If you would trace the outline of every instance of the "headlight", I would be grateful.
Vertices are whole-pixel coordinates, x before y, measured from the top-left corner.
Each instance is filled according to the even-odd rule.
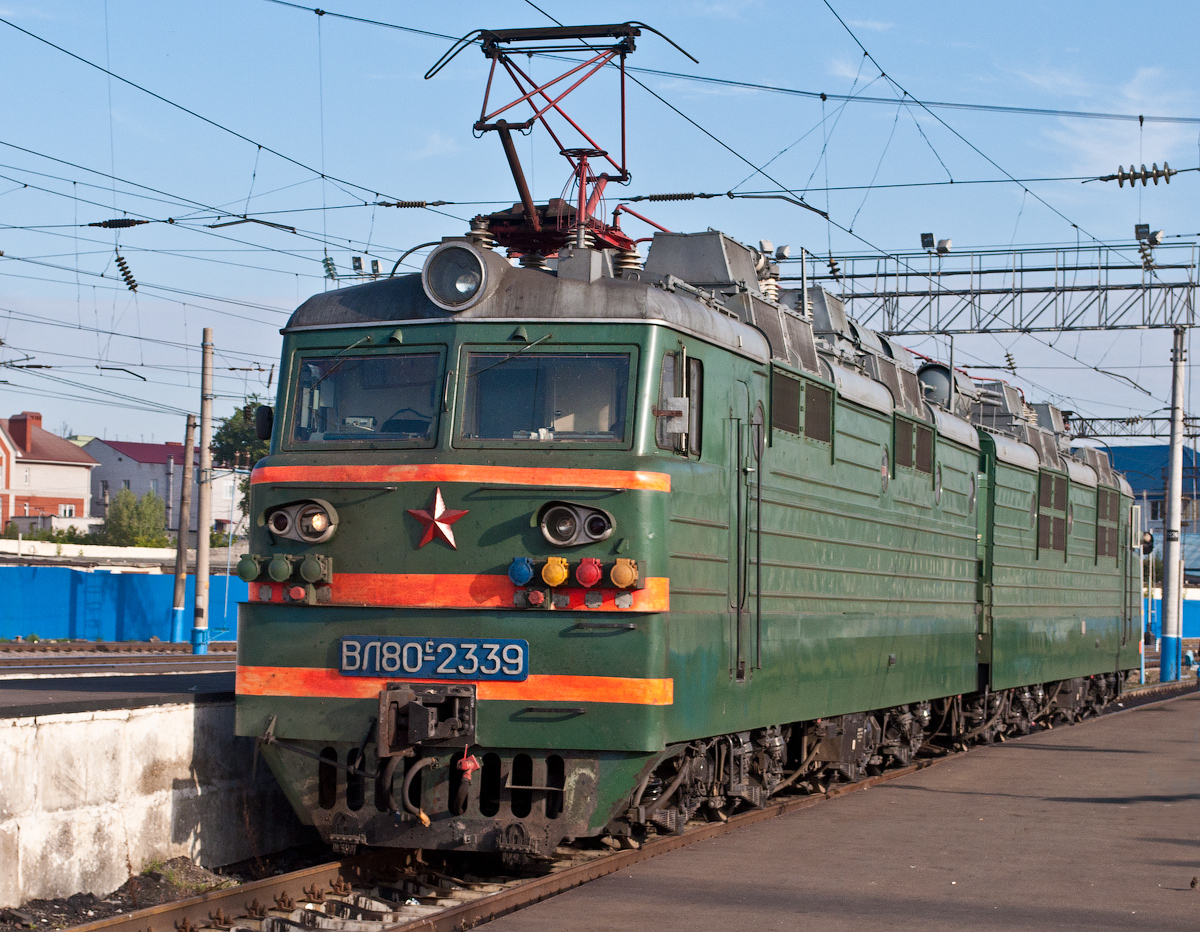
[[[545,534],[552,543],[567,545],[573,543],[578,531],[578,519],[573,509],[565,506],[555,506],[548,510],[544,515],[541,523]]]
[[[543,506],[538,515],[538,523],[543,535],[551,544],[561,547],[578,546],[605,540],[612,534],[614,525],[613,517],[607,512],[584,505],[569,502],[553,501]]]
[[[445,310],[454,311],[462,310],[474,303],[484,293],[487,277],[487,268],[483,257],[468,244],[450,243],[441,245],[430,254],[422,271],[422,282],[425,293],[433,303]]]
[[[585,523],[585,532],[590,539],[598,541],[602,540],[608,536],[612,528],[612,523],[606,514],[595,512],[587,516]]]
[[[301,508],[298,513],[296,523],[298,532],[301,538],[310,543],[320,543],[327,539],[332,532],[333,522],[328,512],[320,504],[312,503]]]
[[[323,500],[305,500],[274,507],[266,512],[260,520],[275,537],[295,540],[310,544],[325,543],[336,530],[338,520],[336,512],[330,504]]]

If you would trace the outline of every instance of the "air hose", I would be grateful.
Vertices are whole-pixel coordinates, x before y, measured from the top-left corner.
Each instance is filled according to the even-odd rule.
[[[429,766],[437,766],[437,758],[429,757],[415,762],[407,771],[402,786],[401,800],[404,810],[416,816],[424,827],[429,827],[432,822],[419,806],[414,806],[410,800],[410,790],[413,780],[420,771]]]

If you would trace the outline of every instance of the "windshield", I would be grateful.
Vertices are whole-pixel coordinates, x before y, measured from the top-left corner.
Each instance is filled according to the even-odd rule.
[[[437,353],[397,355],[308,357],[301,359],[296,413],[292,438],[294,442],[382,441],[432,441],[436,427],[439,357]]]
[[[550,442],[617,442],[625,440],[629,361],[629,354],[540,354],[470,353],[463,420],[463,439]]]

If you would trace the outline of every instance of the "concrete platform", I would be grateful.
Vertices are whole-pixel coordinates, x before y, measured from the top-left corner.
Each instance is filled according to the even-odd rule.
[[[170,663],[150,665],[133,673],[126,665],[101,672],[95,666],[80,668],[77,675],[63,675],[65,668],[56,675],[46,675],[43,668],[33,675],[8,678],[0,676],[0,719],[124,709],[128,710],[170,704],[223,701],[232,703],[234,688],[233,661],[228,661],[228,670],[216,672],[177,671]],[[0,674],[10,673],[12,668],[5,668]]]
[[[657,932],[728,932],[732,929],[895,930],[1128,930],[1193,930],[1200,926],[1200,891],[1189,886],[1200,873],[1200,695],[1191,695],[972,752],[922,772],[661,856],[489,924],[494,932],[549,932],[653,928]]]
[[[69,896],[83,891],[104,896],[151,861],[186,855],[209,869],[270,853],[314,838],[313,831],[302,827],[266,766],[253,767],[254,741],[234,736],[233,673],[214,673],[8,681],[0,685],[6,706],[0,709],[0,908],[16,906],[29,899]]]

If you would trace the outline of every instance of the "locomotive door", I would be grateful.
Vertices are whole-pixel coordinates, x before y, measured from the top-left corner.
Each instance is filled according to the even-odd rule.
[[[739,380],[734,383],[734,396],[727,428],[727,444],[730,473],[729,558],[729,640],[730,674],[738,683],[750,679],[752,668],[761,666],[761,569],[758,555],[761,508],[761,463],[765,445],[765,417],[762,402],[753,402],[750,386]]]

